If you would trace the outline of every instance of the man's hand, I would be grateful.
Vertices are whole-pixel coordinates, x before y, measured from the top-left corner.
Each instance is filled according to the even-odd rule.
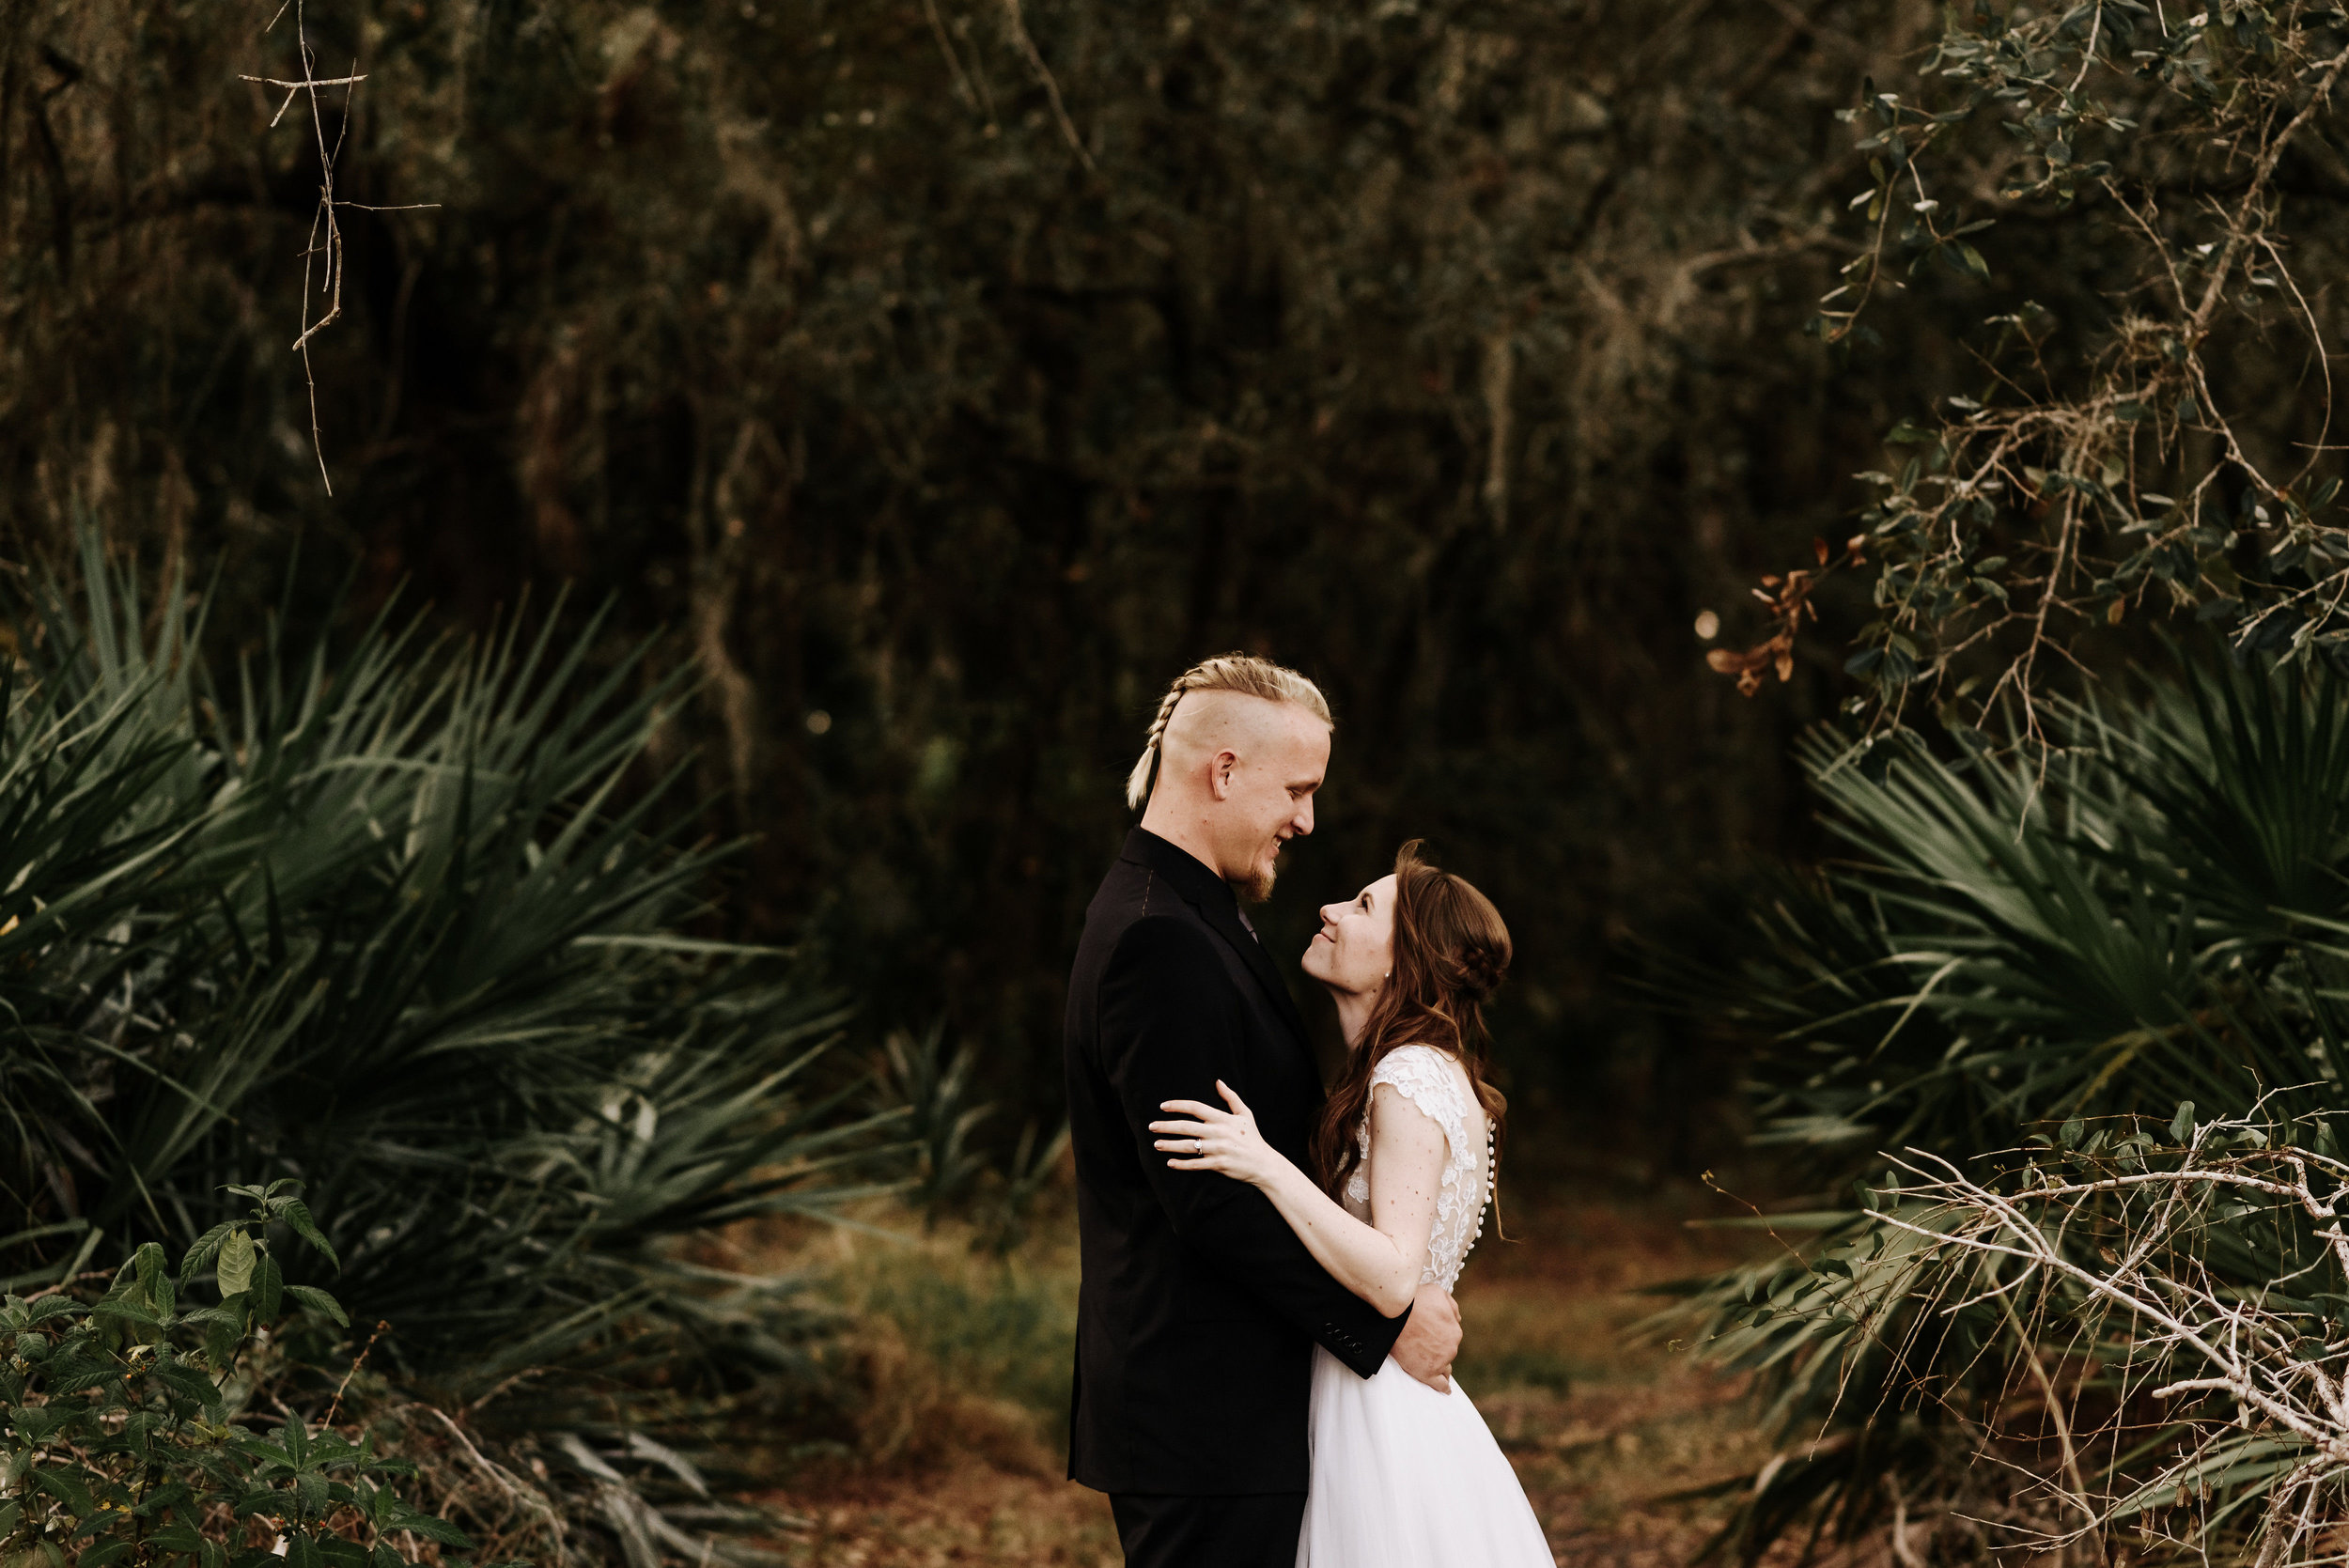
[[[1445,1394],[1451,1391],[1451,1368],[1463,1336],[1456,1305],[1450,1294],[1434,1283],[1423,1283],[1416,1292],[1409,1317],[1392,1349],[1392,1357],[1410,1376]]]

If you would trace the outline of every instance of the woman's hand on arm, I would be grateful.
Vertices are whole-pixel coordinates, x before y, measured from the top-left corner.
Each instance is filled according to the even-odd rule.
[[[1165,1120],[1149,1123],[1159,1151],[1174,1156],[1167,1163],[1174,1170],[1216,1172],[1262,1188],[1269,1188],[1284,1173],[1299,1174],[1294,1164],[1266,1143],[1251,1109],[1220,1078],[1214,1085],[1230,1109],[1226,1110],[1186,1098],[1161,1102],[1160,1110],[1191,1120]]]
[[[1366,1224],[1350,1215],[1293,1163],[1266,1142],[1248,1106],[1221,1079],[1216,1085],[1229,1110],[1185,1099],[1161,1102],[1170,1118],[1148,1125],[1173,1170],[1219,1172],[1259,1188],[1324,1268],[1348,1290],[1391,1318],[1409,1307],[1423,1269],[1444,1155],[1441,1128],[1404,1103],[1409,1116],[1398,1119],[1391,1151],[1374,1119],[1374,1223]],[[1382,1166],[1391,1158],[1396,1168],[1391,1183]],[[1393,1194],[1383,1206],[1377,1193],[1391,1188]],[[1411,1192],[1424,1192],[1423,1205],[1410,1202]],[[1432,1160],[1421,1145],[1433,1138]]]

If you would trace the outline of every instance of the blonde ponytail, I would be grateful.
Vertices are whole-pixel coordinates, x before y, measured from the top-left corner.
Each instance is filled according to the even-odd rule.
[[[1164,734],[1183,696],[1193,691],[1229,691],[1303,706],[1325,725],[1334,725],[1326,698],[1314,682],[1299,673],[1252,655],[1236,652],[1205,660],[1176,678],[1162,698],[1147,734],[1144,750],[1129,773],[1126,794],[1130,808],[1140,812],[1149,800],[1162,754]]]

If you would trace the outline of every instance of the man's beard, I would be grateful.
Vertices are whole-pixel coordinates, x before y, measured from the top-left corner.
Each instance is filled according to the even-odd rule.
[[[1236,891],[1244,901],[1260,904],[1267,902],[1272,893],[1278,875],[1277,860],[1268,864],[1259,864],[1252,868],[1246,880],[1237,885]]]

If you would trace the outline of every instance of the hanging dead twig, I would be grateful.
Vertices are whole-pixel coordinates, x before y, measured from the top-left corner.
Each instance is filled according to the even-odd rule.
[[[273,130],[298,98],[307,97],[319,170],[319,196],[303,257],[302,328],[290,349],[301,357],[308,407],[313,450],[327,495],[334,493],[324,454],[318,405],[317,380],[309,348],[316,337],[341,318],[347,257],[336,209],[348,207],[375,211],[415,210],[438,205],[426,203],[383,206],[342,200],[335,192],[337,162],[349,132],[356,85],[367,79],[353,61],[349,73],[326,78],[318,74],[316,54],[306,33],[305,0],[287,0],[264,29],[266,35],[290,9],[295,19],[295,41],[302,73],[295,79],[241,74],[240,80],[285,89],[287,96],[268,123]],[[326,135],[320,88],[343,88],[340,121],[331,146]],[[323,309],[312,319],[313,297],[323,303]]]

